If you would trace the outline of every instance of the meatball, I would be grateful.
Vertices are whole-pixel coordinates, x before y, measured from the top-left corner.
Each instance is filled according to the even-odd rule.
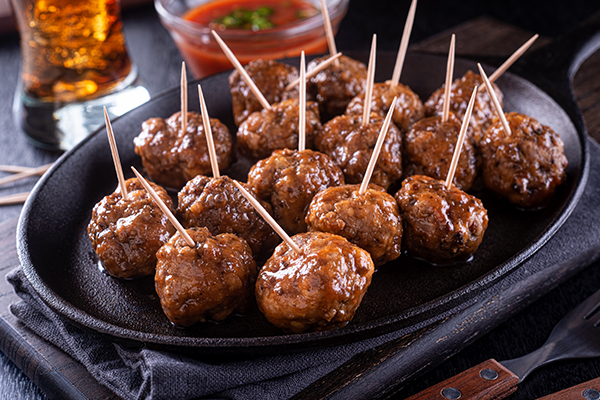
[[[479,247],[488,224],[487,212],[480,200],[464,192],[452,185],[450,189],[446,188],[444,182],[423,175],[416,175],[407,178],[402,182],[402,186],[395,196],[400,208],[404,226],[403,241],[403,247],[411,256],[422,259],[434,264],[446,264],[468,260]]]
[[[371,104],[371,112],[376,113],[379,117],[385,118],[394,98],[397,97],[395,108],[392,117],[394,124],[403,131],[407,131],[412,124],[418,120],[424,118],[424,106],[419,96],[408,87],[399,83],[394,88],[390,81],[383,83],[374,83]],[[364,107],[365,94],[364,93],[357,96],[350,101],[346,110],[346,114],[353,115],[362,115]]]
[[[404,153],[403,158],[405,176],[418,175],[426,175],[439,180],[445,180],[447,176],[461,129],[461,121],[451,112],[447,122],[443,124],[441,116],[428,117],[415,123],[404,137]],[[467,131],[467,135],[462,147],[453,181],[458,188],[466,191],[471,188],[476,177],[479,164],[476,149],[468,138],[472,136],[473,129],[469,127]]]
[[[308,329],[318,331],[344,326],[352,319],[371,281],[374,265],[368,253],[339,236],[321,232],[310,232],[294,235],[292,239],[300,248],[303,254],[298,254],[284,242],[277,247],[273,255],[261,269],[256,282],[256,299],[259,308],[269,321],[286,332],[300,333]]]
[[[264,109],[259,112],[252,113],[240,126],[237,133],[237,142],[240,152],[245,155],[257,159],[269,157],[274,150],[298,147],[299,121],[299,104],[298,99],[292,99],[274,104],[270,110]],[[306,136],[306,146],[310,148],[314,146],[314,136],[322,130],[317,103],[307,101],[305,130]]]
[[[315,137],[315,145],[318,150],[328,155],[343,171],[346,183],[353,184],[362,182],[365,173],[379,135],[384,119],[374,115],[371,116],[370,122],[366,127],[362,126],[362,117],[343,115],[335,118],[324,125],[323,130]],[[402,135],[399,129],[392,123],[389,128],[370,182],[372,182],[386,189],[402,176]]]
[[[165,121],[160,118],[152,118],[145,121],[142,125],[142,132],[134,139],[135,151],[142,159],[142,163],[148,174],[155,182],[168,187],[179,189],[189,180],[198,175],[206,175],[212,172],[206,139],[201,114],[194,112],[188,113],[187,129],[184,133],[181,128],[181,113],[177,112]],[[210,122],[219,168],[224,171],[231,163],[233,142],[231,135],[227,127],[217,119],[210,118]]]
[[[338,186],[344,183],[344,177],[342,172],[329,157],[322,153],[310,150],[301,151],[285,149],[276,151],[268,158],[260,161],[252,167],[248,175],[248,184],[252,187],[259,198],[271,203],[276,221],[291,235],[307,231],[305,216],[309,205],[315,194],[329,187]]]
[[[114,277],[127,279],[140,277],[154,274],[157,250],[175,233],[175,229],[160,209],[153,201],[137,178],[127,179],[125,185],[128,193],[127,199],[123,199],[119,188],[96,204],[92,212],[92,217],[87,229],[88,235],[93,247],[106,271]],[[169,209],[173,210],[173,203],[166,191],[161,186],[149,183]]]
[[[352,99],[366,90],[367,72],[367,68],[365,64],[343,55],[338,59],[339,63],[334,62],[314,76],[309,79],[307,83],[307,94],[318,102],[322,118],[325,122],[335,116],[343,114],[348,104]],[[330,56],[325,56],[314,60],[309,63],[306,71],[310,71],[318,66],[322,62],[327,60]]]
[[[517,206],[525,208],[534,208],[543,206],[547,203],[557,187],[566,180],[566,170],[568,163],[564,150],[564,146],[560,136],[549,127],[541,124],[536,120],[523,114],[512,112],[505,115],[511,130],[510,136],[506,133],[499,119],[495,119],[493,124],[486,132],[480,144],[483,162],[482,175],[485,186]]]
[[[213,237],[206,228],[193,228],[186,231],[195,242],[195,247],[190,247],[178,232],[157,252],[155,287],[165,314],[173,324],[185,327],[210,319],[218,321],[222,320],[232,313],[246,313],[251,307],[253,302],[254,286],[258,270],[250,248],[246,241],[232,234],[221,234]]]
[[[298,97],[298,91],[297,87],[286,92],[285,87],[299,77],[297,68],[293,66],[270,60],[257,59],[251,62],[244,67],[245,70],[269,103],[272,104],[285,100]],[[236,69],[229,77],[229,84],[232,98],[233,112],[235,124],[238,126],[252,113],[264,109],[237,70]]]
[[[471,96],[475,86],[482,87],[477,94],[477,100],[475,103],[470,121],[470,124],[474,131],[473,140],[477,143],[491,124],[495,114],[491,99],[487,91],[480,75],[468,70],[464,76],[452,82],[450,94],[450,109],[462,122]],[[426,116],[442,115],[443,111],[444,91],[446,85],[443,85],[433,93],[425,103],[425,112]],[[503,101],[503,95],[497,85],[493,84],[497,96],[501,105]]]
[[[256,257],[260,257],[270,252],[280,240],[273,230],[235,186],[231,178],[224,176],[217,178],[210,178],[200,175],[187,183],[178,194],[179,206],[177,212],[183,226],[187,228],[196,226],[205,227],[214,235],[222,233],[232,233],[247,241]],[[267,203],[261,202],[267,211],[272,214],[271,206]],[[246,184],[242,184],[250,191],[250,187]]]
[[[311,203],[306,217],[306,221],[310,231],[320,231],[340,235],[356,245],[370,253],[375,265],[381,265],[398,258],[401,254],[402,228],[402,220],[395,199],[382,188],[371,184],[363,195],[359,194],[360,185],[345,185],[338,187],[331,187],[317,194]]]

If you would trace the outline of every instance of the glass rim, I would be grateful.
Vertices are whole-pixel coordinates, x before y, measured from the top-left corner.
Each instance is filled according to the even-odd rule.
[[[288,36],[295,36],[314,31],[319,28],[324,29],[322,14],[320,13],[314,16],[282,26],[264,30],[256,31],[237,29],[232,29],[216,30],[219,35],[227,42],[227,40],[235,41],[241,39],[248,40],[250,35],[252,41],[261,40],[271,40],[279,38],[283,35]],[[173,27],[195,36],[207,35],[213,40],[211,33],[213,28],[198,23],[192,22],[172,13],[165,7],[163,3],[169,0],[154,0],[155,7],[159,16],[167,26]],[[342,18],[346,13],[349,0],[338,0],[335,4],[327,5],[330,18],[332,22]]]

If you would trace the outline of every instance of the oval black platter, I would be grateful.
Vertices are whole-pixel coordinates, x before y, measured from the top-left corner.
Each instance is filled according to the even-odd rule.
[[[87,237],[86,229],[93,205],[117,186],[105,129],[101,129],[64,155],[36,186],[25,206],[19,222],[17,241],[19,256],[26,275],[41,298],[55,310],[78,325],[119,341],[187,352],[229,354],[235,353],[256,354],[298,350],[372,337],[400,328],[410,331],[439,320],[470,305],[493,292],[494,284],[516,270],[524,260],[540,249],[565,220],[579,199],[587,174],[587,151],[584,134],[553,99],[533,84],[507,72],[497,82],[505,95],[505,110],[525,113],[550,126],[562,136],[569,162],[567,183],[560,188],[547,207],[536,211],[521,211],[498,199],[482,188],[472,190],[488,209],[490,223],[483,242],[471,262],[445,267],[435,267],[405,256],[379,268],[367,293],[353,320],[344,328],[329,331],[287,335],[268,323],[256,307],[249,315],[230,317],[220,323],[202,323],[186,329],[175,328],[163,314],[151,278],[134,281],[117,280],[103,273]],[[139,132],[142,122],[151,117],[167,118],[179,109],[179,89],[175,88],[112,122],[126,178],[133,176],[129,166],[141,167],[141,161],[134,151],[132,140]],[[425,100],[444,80],[446,57],[408,53],[401,81],[409,86]],[[221,119],[235,136],[226,72],[201,80],[210,116]],[[377,59],[376,82],[391,77],[395,54],[380,53]],[[243,181],[252,162],[238,155],[237,161],[225,173]],[[469,69],[477,71],[474,62],[458,59],[455,66],[455,76],[460,76]],[[199,110],[196,86],[193,82],[188,89],[190,110]],[[355,57],[366,62],[366,53]]]

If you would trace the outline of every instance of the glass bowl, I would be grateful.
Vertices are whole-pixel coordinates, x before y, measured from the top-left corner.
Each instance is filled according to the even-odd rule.
[[[259,31],[253,31],[237,29],[226,29],[217,31],[243,65],[255,59],[276,59],[299,56],[302,49],[307,54],[319,54],[328,52],[322,15],[318,13],[317,15],[273,28]],[[195,78],[200,78],[233,68],[231,64],[212,36],[211,27],[184,19],[187,12],[212,0],[155,0],[155,7],[162,23],[170,33],[172,38]],[[326,0],[334,34],[347,11],[349,0]],[[320,0],[305,0],[320,10]]]

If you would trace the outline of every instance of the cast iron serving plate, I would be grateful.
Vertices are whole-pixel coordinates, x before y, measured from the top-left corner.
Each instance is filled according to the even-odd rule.
[[[482,244],[472,261],[453,266],[435,267],[405,256],[378,269],[367,293],[353,320],[344,328],[321,332],[286,334],[268,323],[256,307],[248,316],[231,316],[221,323],[200,323],[186,329],[175,328],[162,312],[151,278],[133,281],[116,280],[103,273],[86,234],[86,229],[94,204],[115,189],[117,183],[105,130],[101,129],[64,155],[36,186],[25,206],[18,226],[18,250],[25,274],[41,297],[49,306],[78,325],[117,340],[148,345],[164,349],[226,354],[241,352],[245,354],[291,351],[363,339],[398,329],[412,330],[437,321],[494,293],[495,285],[518,269],[523,261],[541,248],[563,223],[578,201],[585,183],[588,165],[585,128],[571,95],[564,71],[565,86],[556,81],[544,90],[520,77],[506,72],[497,82],[505,94],[505,109],[529,114],[561,134],[569,162],[567,182],[557,192],[548,206],[538,211],[521,211],[481,189],[473,192],[482,199],[489,213],[489,226]],[[113,126],[126,177],[133,176],[130,166],[142,169],[140,158],[134,153],[133,138],[139,133],[142,122],[151,117],[167,118],[179,109],[179,91],[177,87],[114,121]],[[444,82],[447,57],[423,54],[408,54],[401,80],[425,99]],[[203,80],[202,84],[211,117],[220,118],[235,134],[226,72]],[[396,54],[379,53],[376,81],[390,79]],[[226,173],[245,181],[250,162],[239,156],[237,161]],[[455,66],[456,78],[470,69],[477,70],[474,62],[458,59]],[[190,95],[190,110],[199,110],[197,95]],[[350,54],[366,62],[367,54]],[[196,84],[191,84],[187,93],[197,93]],[[289,61],[298,66],[298,59]]]

